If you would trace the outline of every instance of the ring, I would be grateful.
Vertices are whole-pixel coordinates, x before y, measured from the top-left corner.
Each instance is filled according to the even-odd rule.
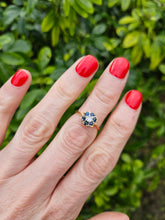
[[[76,112],[79,113],[81,116],[82,123],[86,126],[90,127],[94,127],[95,126],[99,132],[100,127],[99,129],[99,126],[97,124],[97,118],[93,112],[88,112],[82,113],[79,111]]]

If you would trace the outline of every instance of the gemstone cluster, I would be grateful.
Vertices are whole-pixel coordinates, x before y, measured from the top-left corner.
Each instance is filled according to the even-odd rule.
[[[85,112],[84,114],[83,112],[82,118],[83,124],[87,126],[93,127],[95,124],[97,120],[97,119],[94,113],[90,112]]]

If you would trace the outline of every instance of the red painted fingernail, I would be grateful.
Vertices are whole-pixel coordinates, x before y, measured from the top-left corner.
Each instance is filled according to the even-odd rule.
[[[84,57],[78,64],[75,69],[78,74],[83,77],[88,77],[94,73],[97,69],[99,65],[97,59],[91,55],[88,55]]]
[[[115,59],[112,63],[109,69],[109,72],[116,77],[122,79],[125,77],[129,69],[129,61],[123,57],[119,57]]]
[[[131,90],[126,96],[125,101],[130,108],[137,110],[141,103],[143,98],[141,93],[139,91],[135,90]]]
[[[23,70],[18,70],[14,75],[11,80],[12,85],[17,86],[15,87],[19,87],[23,85],[24,85],[28,78],[28,74]]]

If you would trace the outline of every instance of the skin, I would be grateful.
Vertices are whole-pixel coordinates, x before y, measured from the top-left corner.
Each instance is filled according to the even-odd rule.
[[[5,220],[73,220],[77,218],[85,202],[88,197],[115,166],[122,151],[125,145],[133,131],[140,113],[141,106],[136,110],[130,108],[124,101],[125,95],[108,119],[103,129],[97,137],[97,129],[84,126],[80,119],[80,115],[76,113],[69,118],[41,156],[34,160],[35,155],[50,138],[63,114],[67,109],[77,98],[92,78],[94,74],[87,78],[79,76],[75,71],[75,67],[82,58],[80,58],[58,79],[47,94],[25,117],[12,140],[0,153],[0,161],[1,165],[0,174],[0,219]],[[129,72],[124,79],[117,78],[110,74],[109,71],[110,63],[97,82],[93,90],[87,99],[80,108],[80,112],[90,111],[95,113],[98,119],[97,123],[99,127],[106,117],[115,106],[122,92],[128,77]],[[32,79],[30,74],[27,70],[29,77],[25,84],[21,87],[12,86],[10,78],[0,89],[0,143],[2,143],[11,119],[16,110],[29,87]],[[125,214],[113,212],[105,212],[90,219],[93,220],[127,220],[129,219]],[[67,174],[63,177],[67,170],[76,162]]]

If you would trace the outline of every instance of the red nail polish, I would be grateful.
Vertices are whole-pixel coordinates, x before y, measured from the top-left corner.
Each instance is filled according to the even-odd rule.
[[[119,57],[115,59],[112,63],[109,69],[109,72],[116,77],[122,79],[125,77],[129,69],[129,64],[128,60],[123,57]]]
[[[143,98],[141,93],[139,91],[135,90],[131,90],[126,96],[125,101],[130,108],[137,110],[140,105],[142,101],[142,97]]]
[[[78,64],[75,69],[78,74],[83,77],[88,77],[94,73],[97,69],[99,65],[97,59],[91,55],[88,55],[84,57]]]
[[[23,70],[18,70],[14,75],[11,80],[12,85],[17,86],[15,87],[19,87],[23,85],[24,85],[28,78],[28,74]]]

